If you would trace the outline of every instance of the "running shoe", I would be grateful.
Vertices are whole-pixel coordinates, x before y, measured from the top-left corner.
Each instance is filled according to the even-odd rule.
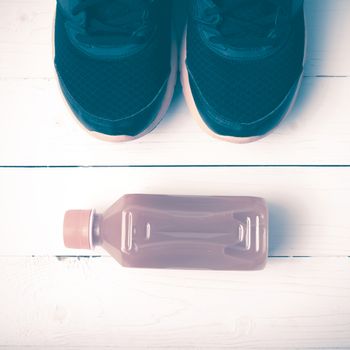
[[[214,136],[227,141],[243,143],[259,139],[276,127],[291,109],[295,101],[302,81],[305,52],[305,29],[303,0],[190,0],[188,21],[183,42],[181,76],[186,101],[194,115],[204,129]]]
[[[82,125],[95,136],[112,141],[126,141],[140,137],[151,131],[160,121],[170,104],[176,82],[177,68],[176,46],[173,42],[171,23],[171,0],[57,0],[55,27],[55,65],[60,85],[64,95],[75,115]]]

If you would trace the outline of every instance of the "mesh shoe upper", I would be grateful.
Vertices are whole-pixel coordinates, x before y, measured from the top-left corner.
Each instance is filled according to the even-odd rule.
[[[148,1],[152,7],[152,30],[144,40],[140,41],[139,50],[119,50],[115,56],[92,55],[76,46],[68,34],[70,19],[58,3],[56,15],[55,34],[55,65],[65,94],[80,120],[90,129],[109,134],[116,134],[121,133],[136,134],[150,124],[155,116],[151,106],[159,107],[159,101],[163,96],[163,89],[170,72],[170,45],[171,40],[170,19],[170,1]],[[118,130],[119,120],[124,130]],[[131,122],[129,126],[124,124],[129,118]],[[102,44],[96,43],[97,51]],[[137,121],[132,121],[132,117],[137,117]],[[97,0],[95,6],[99,6]],[[115,48],[111,46],[113,53]],[[130,40],[134,39],[130,35]],[[119,42],[115,40],[117,46]]]
[[[288,23],[288,31],[284,31],[283,36],[272,49],[258,51],[254,48],[235,48],[221,52],[214,50],[205,32],[207,25],[197,20],[197,1],[192,1],[191,16],[188,23],[187,40],[187,66],[189,73],[191,87],[195,101],[203,118],[212,129],[221,134],[236,136],[253,136],[266,133],[268,129],[276,125],[287,108],[282,108],[280,113],[274,113],[284,101],[291,101],[287,97],[296,86],[303,70],[305,34],[303,11],[301,6],[294,12]],[[239,42],[239,36],[244,28],[231,28],[233,39]],[[259,129],[258,124],[263,124],[265,119],[269,119],[269,115],[275,120],[268,120],[268,124]],[[253,42],[256,46],[259,38]],[[267,45],[263,40],[261,45]]]

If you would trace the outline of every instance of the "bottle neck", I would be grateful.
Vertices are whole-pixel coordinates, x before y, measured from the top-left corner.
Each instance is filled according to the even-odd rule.
[[[94,209],[91,214],[91,216],[89,234],[90,245],[91,249],[93,249],[97,246],[99,246],[101,241],[101,237],[100,224],[102,215],[96,213]]]

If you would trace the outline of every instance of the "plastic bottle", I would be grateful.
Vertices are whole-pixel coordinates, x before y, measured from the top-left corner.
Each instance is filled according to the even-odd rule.
[[[119,200],[103,214],[96,214],[94,210],[73,210],[66,212],[64,222],[64,240],[66,247],[78,249],[92,249],[96,246],[101,246],[122,265],[128,267],[159,268],[204,269],[237,270],[256,270],[261,269],[266,265],[268,246],[268,210],[265,202],[262,198],[248,197],[222,197],[149,195],[134,194],[124,196]]]

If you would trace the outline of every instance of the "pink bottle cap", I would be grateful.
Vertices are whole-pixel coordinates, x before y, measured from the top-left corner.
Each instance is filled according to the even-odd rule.
[[[92,238],[92,234],[93,210],[70,210],[65,213],[63,233],[64,237],[64,243],[67,248],[80,249],[93,249]]]

